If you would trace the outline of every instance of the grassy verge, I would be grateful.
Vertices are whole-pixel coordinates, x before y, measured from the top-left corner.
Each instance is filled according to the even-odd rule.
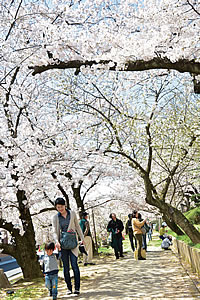
[[[107,246],[103,247],[99,247],[98,250],[98,254],[100,254],[100,256],[109,255],[113,254],[114,252],[113,248],[110,246],[106,247]],[[129,238],[127,234],[125,237],[125,240],[123,240],[123,246],[124,252],[131,251],[131,248]]]
[[[161,247],[162,240],[157,237],[155,239],[154,237],[152,241],[149,241],[148,246]]]
[[[176,239],[184,242],[190,246],[195,248],[200,249],[200,243],[196,244],[195,245],[187,235],[179,236],[174,232],[172,230],[168,229],[167,233],[170,235],[174,236]]]
[[[16,282],[11,289],[4,290],[0,290],[0,299],[13,299],[18,300],[24,299],[22,300],[35,299],[42,299],[46,297],[47,295],[47,290],[45,287],[44,278],[40,278],[33,280],[29,281],[23,280],[22,279]],[[7,294],[7,291],[10,290],[14,291],[15,292],[11,295]]]

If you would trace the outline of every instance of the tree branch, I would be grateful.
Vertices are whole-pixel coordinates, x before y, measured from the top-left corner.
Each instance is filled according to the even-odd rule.
[[[14,257],[15,251],[16,253],[16,248],[15,246],[10,244],[0,243],[0,249],[2,249],[4,250],[0,253],[8,254]]]
[[[16,12],[14,19],[14,20],[11,25],[9,30],[6,36],[5,41],[7,40],[12,30],[12,29],[14,26],[16,22],[17,16],[20,8],[23,1],[24,0],[21,0],[17,9]]]
[[[20,234],[20,233],[19,229],[13,227],[15,226],[10,222],[6,222],[4,219],[0,219],[0,228],[7,230],[11,235],[12,233],[12,236],[16,236]]]
[[[200,12],[199,12],[195,9],[194,5],[191,4],[189,0],[187,0],[188,5],[192,8],[192,10],[200,16]]]
[[[12,137],[15,137],[15,133],[13,127],[14,127],[11,117],[9,109],[9,103],[10,95],[12,87],[12,85],[16,79],[18,73],[20,68],[18,67],[17,67],[14,74],[13,74],[9,87],[8,92],[6,94],[6,100],[3,106],[4,106],[4,111],[7,121],[9,130],[10,130]]]
[[[54,207],[48,207],[50,208],[45,208],[36,213],[31,214],[31,216],[39,215],[39,214],[50,211],[55,210],[57,209]]]
[[[29,66],[29,69],[33,70],[32,75],[40,74],[48,70],[55,69],[76,69],[82,67],[80,66],[90,67],[94,65],[102,64],[108,66],[109,63],[113,63],[113,66],[108,68],[109,70],[114,71],[142,71],[154,69],[170,69],[175,70],[182,73],[187,72],[198,75],[200,74],[200,63],[194,60],[180,59],[176,62],[171,62],[169,58],[164,57],[164,58],[157,57],[148,61],[140,60],[133,61],[129,61],[125,63],[125,67],[118,70],[117,63],[110,60],[102,60],[98,62],[94,60],[90,61],[73,60],[67,62],[59,61],[56,63],[46,65],[36,66]]]
[[[123,156],[124,157],[127,159],[128,159],[128,161],[129,165],[135,169],[139,170],[142,176],[141,176],[142,178],[148,174],[146,172],[139,163],[134,159],[130,157],[130,156],[123,152],[119,151],[109,150],[110,149],[106,150],[105,149],[104,154],[109,153],[111,153]]]
[[[184,154],[183,154],[182,158],[179,159],[176,164],[172,169],[169,174],[169,175],[166,180],[166,183],[163,189],[161,195],[162,193],[162,201],[164,201],[170,184],[174,175],[180,164],[186,157],[188,153],[188,150],[184,149],[182,150],[184,150]],[[196,139],[196,137],[194,136],[192,136],[191,140],[188,146],[190,148],[192,147]]]
[[[101,175],[100,173],[95,180],[88,189],[87,189],[82,198],[82,200],[83,202],[87,194],[97,183]]]
[[[58,183],[57,186],[59,190],[60,190],[66,201],[68,209],[70,207],[69,202],[69,198],[63,187],[62,187],[60,183]],[[57,171],[51,173],[51,174],[54,179],[57,180],[57,177],[56,172]]]

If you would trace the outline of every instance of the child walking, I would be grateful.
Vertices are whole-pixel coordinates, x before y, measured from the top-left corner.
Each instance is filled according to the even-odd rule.
[[[57,299],[57,295],[58,275],[58,264],[57,259],[60,258],[59,257],[59,253],[58,255],[53,254],[53,252],[55,248],[55,244],[52,242],[45,244],[45,255],[43,261],[43,272],[45,276],[45,286],[48,288],[49,292],[49,296],[53,296],[53,300],[55,300]],[[57,258],[56,260],[56,256],[57,256]]]

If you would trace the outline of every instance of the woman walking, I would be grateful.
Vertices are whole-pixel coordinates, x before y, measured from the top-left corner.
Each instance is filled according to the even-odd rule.
[[[55,206],[58,213],[54,215],[52,224],[53,228],[53,235],[56,245],[59,251],[61,250],[61,257],[63,264],[63,268],[65,281],[67,285],[68,289],[67,295],[72,294],[72,286],[70,274],[70,269],[69,260],[71,264],[74,275],[75,287],[74,296],[78,296],[80,293],[80,272],[77,261],[78,255],[78,243],[75,248],[71,249],[64,249],[64,246],[62,246],[60,241],[61,239],[61,233],[66,233],[70,231],[77,232],[82,242],[83,242],[84,238],[83,234],[81,229],[75,212],[70,210],[66,208],[65,204],[65,200],[62,198],[57,198],[55,202]],[[77,235],[76,238],[77,240]]]
[[[142,245],[142,240],[143,242],[142,237],[143,233],[142,232],[141,227],[145,225],[146,219],[142,220],[144,221],[139,221],[140,214],[137,213],[139,212],[135,212],[133,216],[132,222],[133,226],[133,230],[137,241],[138,259],[139,260],[144,260],[146,259],[142,257],[141,253]]]

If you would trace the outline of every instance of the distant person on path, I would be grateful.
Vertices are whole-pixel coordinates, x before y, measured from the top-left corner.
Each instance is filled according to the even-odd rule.
[[[166,231],[165,227],[166,229],[167,225],[165,222],[163,222],[159,231],[159,235],[160,239],[164,240]]]
[[[63,264],[63,268],[65,281],[67,285],[68,289],[67,295],[72,294],[72,286],[70,274],[70,269],[69,260],[71,264],[74,275],[75,289],[73,296],[78,296],[80,293],[80,272],[77,261],[78,255],[78,244],[76,248],[68,250],[62,248],[60,242],[61,232],[73,231],[77,232],[82,242],[84,243],[84,237],[77,218],[75,212],[70,210],[66,208],[65,204],[65,200],[62,198],[57,198],[55,202],[55,206],[58,212],[53,218],[52,227],[53,225],[53,236],[56,243],[56,246],[60,252],[61,249],[61,257]]]
[[[84,236],[85,248],[86,251],[88,255],[87,255],[83,253],[83,258],[84,266],[90,265],[94,265],[94,263],[92,263],[93,253],[92,241],[90,229],[88,218],[88,214],[87,212],[83,212],[83,216],[79,223],[82,230]]]
[[[163,239],[165,240],[162,240],[161,248],[165,250],[171,250],[169,248],[172,244],[172,237],[170,236],[168,236]]]
[[[153,240],[152,239],[153,229],[153,225],[150,221],[149,224],[149,232],[147,233],[149,241]]]
[[[132,222],[132,216],[134,215],[130,214],[129,213],[128,218],[129,218],[127,222],[126,223],[125,227],[126,233],[127,234],[129,235],[129,238],[131,246],[133,253],[135,250],[136,247],[137,249],[137,242],[135,237],[133,233]],[[135,241],[135,245],[134,247],[133,237]]]
[[[146,221],[146,219],[142,220],[144,221],[139,221],[139,216],[141,215],[137,212],[134,212],[132,223],[133,225],[133,229],[135,236],[137,240],[138,259],[139,260],[145,260],[145,258],[143,258],[141,254],[142,246],[142,234],[141,227],[145,225],[144,224]]]
[[[109,222],[107,227],[107,231],[112,233],[112,238],[111,245],[113,249],[114,247],[114,252],[117,260],[118,258],[119,260],[119,255],[120,257],[124,257],[123,254],[122,236],[122,232],[124,228],[122,221],[116,218],[116,214],[115,213],[111,213],[113,214],[110,214],[111,221]]]
[[[52,242],[45,244],[45,254],[43,260],[43,271],[45,278],[45,286],[48,288],[50,297],[53,297],[53,300],[55,300],[57,299],[57,295],[58,275],[58,263],[57,259],[59,258],[59,254],[53,254],[53,252],[55,248],[55,244]]]

